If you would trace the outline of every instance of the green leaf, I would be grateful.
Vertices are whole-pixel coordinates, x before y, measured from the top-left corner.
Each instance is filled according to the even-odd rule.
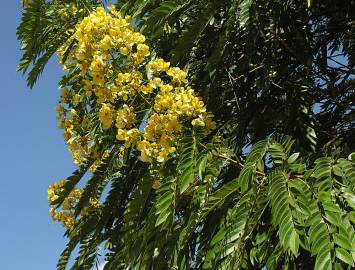
[[[213,210],[221,205],[231,196],[238,191],[239,184],[238,181],[234,180],[224,185],[219,189],[210,195],[203,210],[204,214],[205,215],[206,215]]]
[[[289,241],[289,245],[292,252],[296,257],[298,255],[299,241],[299,236],[295,230],[294,229],[291,233]]]
[[[336,248],[336,257],[343,261],[344,262],[351,266],[353,266],[353,261],[352,257],[345,249],[341,248]]]
[[[207,163],[209,158],[209,154],[202,154],[197,161],[198,175],[201,181],[202,180],[204,179],[203,176],[205,172]]]
[[[332,268],[331,260],[331,256],[327,249],[323,251],[323,252],[317,255],[316,260],[315,266],[314,269],[317,270],[331,270]]]
[[[208,246],[207,252],[203,262],[203,269],[219,269],[218,262],[221,262],[220,267],[225,267],[228,269],[234,269],[243,256],[245,242],[244,240],[246,235],[251,233],[255,227],[254,227],[257,217],[264,207],[264,203],[254,204],[254,207],[250,207],[253,203],[254,200],[263,199],[259,195],[254,193],[256,189],[250,190],[237,200],[235,204],[228,212],[226,219],[226,223],[221,225],[218,231],[214,235]]]
[[[246,161],[246,163],[249,163],[256,162],[263,158],[267,151],[269,147],[269,142],[266,140],[265,140],[257,142],[255,145],[254,144],[250,152],[247,156]]]
[[[286,184],[287,180],[286,174],[280,170],[276,170],[271,173],[268,177],[270,182],[270,185],[268,194],[271,201],[272,211],[272,219],[274,224],[279,226],[279,236],[281,244],[285,248],[289,248],[294,255],[297,256],[299,244],[299,238],[298,234],[296,230],[296,225],[292,213],[291,202],[291,198],[289,197],[290,191],[288,189]]]
[[[191,49],[196,41],[207,26],[208,26],[211,19],[216,12],[216,8],[211,2],[207,2],[207,4],[200,5],[198,10],[199,14],[197,15],[200,19],[191,24],[182,34],[175,48],[172,52],[173,57],[172,58],[172,63],[178,63],[186,54],[190,53]]]
[[[179,141],[179,145],[178,149],[179,157],[178,165],[177,169],[180,171],[181,175],[179,178],[179,185],[180,193],[184,193],[191,185],[195,180],[199,180],[197,178],[198,169],[199,171],[197,158],[198,156],[198,151],[197,144],[200,139],[201,135],[198,130],[193,129],[192,134],[184,137]],[[202,169],[204,165],[200,163],[200,168]]]
[[[95,171],[92,176],[87,182],[84,188],[81,196],[78,203],[76,204],[75,209],[74,216],[78,216],[83,209],[88,203],[90,199],[90,198],[94,198],[99,199],[104,188],[107,183],[106,179],[107,175],[107,171],[106,170],[109,165],[109,162],[113,155],[115,151],[113,150],[107,157],[102,160],[100,165]]]
[[[239,6],[240,10],[239,17],[241,27],[246,28],[248,25],[250,17],[250,9],[253,3],[253,0],[244,0],[240,2]]]
[[[175,18],[184,11],[191,5],[189,1],[178,1],[174,0],[172,1],[165,1],[155,8],[149,12],[148,16],[146,17],[145,22],[143,26],[144,32],[150,35],[155,35],[163,28],[165,23],[169,23],[169,20],[172,24]],[[149,6],[149,1],[143,1],[141,5],[137,7],[133,17],[141,16],[142,12],[144,12],[148,4]]]
[[[253,182],[253,178],[255,168],[253,164],[246,164],[240,173],[239,180],[241,188],[241,191],[244,192],[248,190],[250,186]]]
[[[190,186],[193,182],[195,178],[195,176],[193,166],[190,167],[184,170],[180,178],[180,192],[182,193],[186,191]]]
[[[71,254],[79,242],[79,237],[77,236],[72,238],[71,238],[66,247],[61,254],[57,264],[57,270],[65,270],[68,264]]]
[[[147,200],[152,188],[153,182],[154,179],[148,174],[141,178],[137,186],[134,190],[126,207],[124,215],[124,230],[132,230],[139,225],[140,220],[146,205]]]
[[[294,163],[297,159],[298,158],[300,153],[298,151],[297,153],[293,153],[288,159],[287,162],[290,164]]]
[[[342,191],[342,195],[346,200],[346,201],[350,207],[354,210],[355,210],[355,194],[349,189],[345,187],[342,187],[341,190]]]
[[[279,135],[275,135],[270,141],[269,151],[272,158],[275,164],[282,164],[286,159],[286,157],[290,151],[294,142],[294,140],[289,136]]]
[[[155,228],[163,224],[163,227],[171,227],[175,213],[176,188],[176,178],[170,174],[173,172],[168,168],[165,173],[166,175],[163,181],[164,181],[160,187],[158,191],[158,196],[155,203],[155,213],[157,217],[155,224]]]
[[[64,200],[70,193],[79,182],[91,166],[92,162],[93,161],[89,160],[85,162],[75,171],[73,173],[70,177],[68,177],[63,188],[63,190],[60,194],[58,199],[53,202],[53,203],[56,207],[60,207]]]
[[[352,250],[352,244],[349,238],[347,238],[347,235],[339,234],[341,233],[335,233],[337,234],[333,234],[333,239],[334,241],[338,246],[347,250]]]
[[[325,157],[327,158],[320,158],[315,161],[316,166],[315,167],[314,176],[318,179],[327,178],[331,178],[331,163],[332,161],[330,157]]]
[[[74,18],[68,22],[64,22],[55,16],[56,5],[42,0],[31,0],[30,7],[26,8],[22,17],[22,21],[17,30],[17,37],[22,43],[22,49],[24,52],[16,71],[23,71],[24,73],[32,66],[27,78],[28,86],[32,88],[45,67],[50,58],[56,53],[57,49],[67,41],[70,36],[67,31],[75,26],[78,18]]]

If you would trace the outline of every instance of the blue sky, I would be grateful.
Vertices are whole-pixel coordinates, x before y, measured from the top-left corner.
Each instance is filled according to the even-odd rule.
[[[1,171],[0,182],[0,241],[0,269],[9,270],[46,270],[55,269],[56,262],[60,253],[65,246],[66,240],[63,236],[64,231],[59,224],[52,222],[48,213],[49,208],[47,202],[47,188],[51,183],[68,176],[75,168],[63,142],[61,132],[57,127],[55,116],[55,108],[59,94],[57,83],[62,73],[54,60],[51,62],[33,90],[29,90],[22,74],[16,73],[16,66],[21,55],[19,43],[16,39],[16,28],[20,20],[22,9],[20,0],[3,1],[1,6],[0,27],[2,35],[0,45],[0,77],[1,81],[0,116],[1,125],[0,140],[0,167]]]

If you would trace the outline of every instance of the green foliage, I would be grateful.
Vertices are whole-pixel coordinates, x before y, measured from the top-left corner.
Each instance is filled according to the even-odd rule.
[[[31,0],[29,5],[24,11],[21,24],[18,26],[17,33],[18,38],[22,43],[22,49],[24,52],[17,68],[17,71],[27,72],[31,67],[30,73],[29,71],[27,81],[29,87],[32,88],[36,82],[39,76],[43,71],[50,58],[55,54],[57,50],[71,35],[68,30],[73,28],[79,20],[89,13],[95,5],[96,7],[99,1],[95,0],[71,1],[62,1],[54,0],[50,1],[40,0]],[[82,12],[77,17],[73,17],[67,20],[62,20],[60,11],[68,5],[73,3],[77,3],[79,9],[82,8]]]
[[[203,168],[197,168],[197,153],[198,149],[197,145],[199,142],[197,131],[193,131],[192,136],[185,136],[179,143],[179,150],[178,155],[179,159],[177,169],[180,173],[180,176],[178,180],[180,193],[184,193],[194,182],[196,179],[197,173],[196,175],[197,170]],[[203,166],[200,162],[200,167]]]
[[[176,192],[176,179],[170,175],[169,177],[165,178],[164,181],[158,191],[157,199],[155,204],[156,214],[157,218],[155,226],[157,227],[162,224],[169,229],[174,221],[175,212]]]
[[[75,215],[79,215],[79,213],[83,210],[84,206],[88,204],[90,198],[100,199],[101,193],[102,195],[103,190],[107,183],[105,183],[107,171],[107,168],[109,164],[109,162],[112,157],[112,152],[108,157],[103,159],[101,164],[100,165],[95,171],[92,176],[87,182],[84,189],[83,188],[83,192],[82,196],[76,206],[75,213]]]
[[[142,176],[125,203],[123,217],[110,233],[104,237],[88,235],[81,241],[81,250],[74,269],[90,269],[98,247],[106,240],[113,244],[110,249],[114,256],[107,255],[108,263],[106,269],[114,269],[118,265],[143,268],[155,265],[159,270],[174,266],[184,270],[190,260],[196,269],[247,269],[253,266],[261,267],[267,265],[268,269],[277,269],[281,265],[298,265],[304,263],[297,260],[302,254],[307,254],[309,260],[314,262],[315,269],[330,269],[338,267],[353,266],[355,232],[352,208],[354,204],[355,195],[350,186],[346,187],[348,179],[353,183],[353,172],[355,165],[353,161],[329,157],[317,159],[314,163],[301,173],[294,171],[293,167],[299,158],[298,154],[291,154],[293,140],[285,136],[276,137],[256,144],[250,151],[236,178],[221,185],[220,181],[226,176],[222,169],[231,165],[232,159],[223,153],[223,146],[210,145],[198,155],[198,144],[194,143],[194,136],[188,135],[180,144],[185,150],[176,162],[168,162],[163,170],[150,168],[148,174]],[[182,183],[176,178],[181,170],[187,171],[191,180],[189,186],[183,191],[178,187]],[[269,169],[257,164],[268,158],[277,167]],[[67,250],[61,260],[61,266],[67,255]],[[113,199],[108,196],[106,200]]]
[[[274,225],[278,226],[278,232],[281,244],[285,249],[289,249],[297,257],[299,246],[299,237],[296,228],[295,218],[293,216],[292,205],[294,202],[290,192],[287,186],[288,178],[285,172],[281,170],[277,170],[270,174],[269,177],[270,184],[269,191],[269,197],[271,202],[272,210],[272,217]]]
[[[65,232],[69,239],[57,265],[58,270],[67,269],[71,254],[78,250],[72,269],[92,269],[101,257],[106,262],[104,270],[129,269],[263,269],[351,269],[355,267],[355,172],[353,95],[354,27],[354,1],[327,0],[315,4],[308,10],[306,1],[266,1],[250,0],[230,1],[131,0],[117,2],[117,6],[125,13],[133,15],[135,25],[145,33],[156,55],[168,59],[175,64],[188,67],[192,86],[198,91],[217,121],[217,129],[209,136],[199,129],[186,131],[178,143],[176,155],[165,163],[147,165],[139,160],[139,153],[130,147],[121,158],[110,154],[87,180],[83,180],[93,162],[88,160],[70,176],[54,206],[60,207],[64,199],[81,181],[84,187],[82,196],[76,207],[77,218],[74,227]],[[67,31],[90,12],[101,1],[55,1],[33,0],[25,10],[17,34],[23,45],[24,53],[17,70],[28,72],[28,85],[32,87],[49,59],[70,35]],[[73,3],[83,9],[68,20],[62,21],[58,11]],[[91,197],[102,201],[102,206],[82,217],[78,216],[89,203]],[[99,144],[100,153],[117,146],[107,143]],[[71,70],[64,79],[75,85],[73,75],[77,70]],[[98,126],[97,119],[91,119],[90,125]],[[142,113],[141,125],[146,124]]]

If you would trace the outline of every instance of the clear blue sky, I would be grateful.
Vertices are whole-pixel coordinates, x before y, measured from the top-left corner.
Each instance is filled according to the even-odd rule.
[[[15,69],[21,54],[20,45],[16,38],[16,28],[20,20],[22,9],[20,0],[3,1],[1,7],[2,13],[0,17],[1,40],[0,45],[0,77],[1,81],[0,116],[1,125],[0,134],[0,168],[1,172],[0,179],[0,260],[0,269],[9,270],[48,270],[55,269],[56,262],[60,253],[65,246],[66,240],[63,236],[64,231],[60,225],[51,221],[48,212],[47,196],[46,192],[49,184],[67,176],[73,171],[74,167],[62,139],[61,132],[57,127],[55,116],[55,108],[59,94],[57,83],[62,73],[53,60],[49,65],[33,90],[27,89],[25,79],[21,74],[16,73]]]

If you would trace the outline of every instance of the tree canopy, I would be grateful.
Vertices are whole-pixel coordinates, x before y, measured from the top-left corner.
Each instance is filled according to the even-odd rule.
[[[23,45],[23,56],[17,69],[28,74],[28,86],[32,88],[49,59],[56,53],[65,73],[59,84],[61,91],[57,115],[67,146],[78,168],[71,176],[50,186],[48,194],[52,218],[64,224],[69,242],[60,257],[57,269],[91,269],[104,260],[104,270],[127,269],[290,269],[352,269],[355,265],[355,226],[354,79],[355,1],[255,0],[144,0],[112,1],[115,5],[108,6],[107,1],[91,0],[27,0],[17,34]],[[77,253],[73,266],[68,265],[70,256]]]

